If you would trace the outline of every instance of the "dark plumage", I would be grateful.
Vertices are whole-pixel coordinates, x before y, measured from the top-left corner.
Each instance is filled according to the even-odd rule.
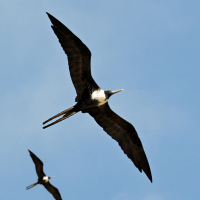
[[[28,150],[33,161],[35,165],[37,176],[38,174],[38,181],[36,183],[32,184],[26,188],[27,190],[39,184],[41,184],[53,195],[56,200],[62,200],[61,196],[58,189],[52,185],[50,184],[49,179],[53,177],[50,177],[46,176],[44,172],[43,171],[43,162],[33,153],[29,150]]]
[[[69,69],[72,81],[76,90],[77,95],[75,99],[77,103],[72,107],[52,117],[44,122],[43,124],[45,124],[53,119],[62,115],[62,117],[55,121],[43,127],[46,128],[63,120],[75,114],[80,111],[83,113],[89,113],[95,120],[112,138],[116,140],[124,152],[132,161],[139,170],[140,172],[144,171],[147,176],[152,183],[152,177],[151,172],[148,161],[145,154],[142,144],[134,127],[130,123],[126,121],[111,110],[108,104],[108,100],[110,96],[122,90],[112,91],[109,90],[107,91],[102,90],[97,84],[92,77],[91,72],[90,63],[91,57],[91,53],[85,44],[66,27],[59,21],[51,15],[47,13],[52,23],[52,28],[68,58]]]

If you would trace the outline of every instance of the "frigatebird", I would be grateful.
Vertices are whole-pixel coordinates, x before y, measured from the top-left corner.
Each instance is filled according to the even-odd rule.
[[[37,176],[38,174],[38,180],[37,182],[32,184],[27,187],[26,186],[26,191],[27,190],[39,184],[41,184],[53,195],[56,200],[62,200],[61,196],[58,189],[52,185],[51,185],[49,181],[49,180],[54,177],[52,177],[46,176],[44,172],[43,171],[43,162],[33,153],[29,150],[28,150],[33,161],[35,165]]]
[[[122,91],[122,89],[114,91],[109,90],[105,91],[99,87],[92,77],[91,72],[90,63],[91,57],[91,53],[87,46],[63,24],[53,16],[48,13],[47,14],[53,25],[51,26],[59,41],[68,58],[69,69],[72,81],[76,90],[77,95],[75,99],[76,104],[70,108],[61,112],[45,121],[44,124],[60,116],[63,116],[55,121],[43,127],[44,129],[65,119],[75,114],[80,111],[83,113],[89,113],[95,120],[104,130],[108,134],[117,141],[121,148],[124,152],[132,161],[139,170],[140,172],[144,171],[147,176],[152,183],[152,177],[151,172],[148,161],[141,142],[135,129],[132,124],[131,124],[119,116],[110,109],[108,102],[110,96],[118,92]]]

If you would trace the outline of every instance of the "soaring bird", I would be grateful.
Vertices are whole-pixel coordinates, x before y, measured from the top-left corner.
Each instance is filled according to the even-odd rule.
[[[28,150],[30,153],[30,155],[35,165],[37,176],[38,174],[38,181],[36,183],[29,185],[31,186],[26,187],[26,191],[27,190],[39,184],[41,184],[53,195],[56,200],[62,200],[61,196],[58,189],[52,185],[51,185],[49,181],[49,180],[54,177],[50,177],[46,176],[44,172],[43,171],[43,162],[33,153],[29,150]]]
[[[51,26],[68,58],[69,69],[72,81],[76,90],[77,95],[75,99],[76,104],[70,108],[61,112],[45,121],[44,124],[60,116],[62,116],[59,119],[43,127],[44,129],[65,119],[75,114],[80,111],[83,113],[89,113],[95,120],[113,139],[117,141],[121,148],[124,152],[133,162],[140,172],[144,171],[147,176],[152,183],[152,177],[151,172],[148,161],[141,142],[135,129],[132,124],[131,124],[122,118],[112,111],[108,103],[108,99],[114,94],[123,90],[123,89],[118,90],[114,91],[109,90],[105,91],[99,87],[92,77],[91,72],[90,63],[91,57],[91,53],[87,46],[75,35],[64,25],[54,17],[48,13],[47,14],[53,25]]]

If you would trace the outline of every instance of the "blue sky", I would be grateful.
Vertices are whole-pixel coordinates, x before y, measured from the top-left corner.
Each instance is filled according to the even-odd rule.
[[[1,199],[54,199],[42,186],[38,186],[26,192],[25,187],[37,181],[34,165],[27,150],[29,149],[39,157],[44,163],[44,170],[47,175],[56,177],[50,181],[54,186],[58,188],[63,199],[83,200],[87,199],[104,200],[152,200],[199,199],[200,161],[199,157],[200,147],[199,121],[200,83],[200,35],[200,1],[170,1],[145,1],[141,0],[129,1],[110,0],[94,1],[87,0],[83,1],[72,0],[64,1],[54,1],[50,0],[38,1],[7,0],[0,2],[0,22],[1,26],[0,37],[0,86],[1,96],[0,115],[1,137],[0,153]],[[74,101],[76,94],[69,75],[66,56],[50,26],[51,24],[45,12],[48,12],[62,22],[88,46],[92,53],[92,74],[97,83],[105,90],[110,90],[124,89],[124,91],[112,96],[109,102],[111,108],[122,117],[134,125],[142,142],[150,164],[153,178],[153,184],[148,179],[144,173],[140,173],[122,151],[116,142],[107,135],[88,114],[79,113],[64,121],[47,129],[42,130],[42,122],[54,115],[74,105]]]

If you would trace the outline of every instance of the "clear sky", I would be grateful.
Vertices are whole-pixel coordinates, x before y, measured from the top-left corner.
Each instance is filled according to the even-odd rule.
[[[54,199],[43,186],[37,186],[29,191],[25,190],[26,186],[36,182],[37,178],[34,165],[28,152],[28,148],[43,161],[45,174],[56,177],[50,180],[53,185],[59,189],[63,200],[174,200],[181,199],[198,200],[200,196],[200,171],[200,129],[199,125],[200,119],[199,109],[200,97],[200,55],[200,2],[196,0],[134,0],[108,0],[94,1],[62,0],[58,1],[46,0],[41,1],[37,0],[0,0],[0,89],[1,93],[0,116],[1,135],[0,150],[0,177],[1,199],[18,199],[22,200],[45,199]],[[42,130],[42,122],[61,111],[73,106],[76,94],[69,75],[67,58],[51,28],[51,24],[45,12],[48,12],[62,22],[88,46],[92,53],[92,74],[99,86],[106,90],[124,89],[124,91],[112,96],[109,102],[111,108],[122,117],[133,124],[136,129],[144,147],[152,171],[153,183],[150,182],[144,173],[140,173],[114,140],[109,137],[90,115],[79,113],[66,120],[47,129]]]

